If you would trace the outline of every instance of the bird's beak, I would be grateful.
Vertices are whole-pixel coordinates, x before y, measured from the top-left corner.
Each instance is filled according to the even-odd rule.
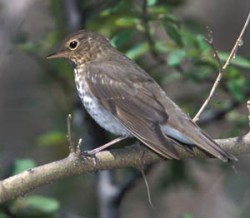
[[[52,54],[48,56],[47,55],[47,59],[62,58],[67,58],[68,56],[67,52],[63,51],[59,51],[59,52]]]

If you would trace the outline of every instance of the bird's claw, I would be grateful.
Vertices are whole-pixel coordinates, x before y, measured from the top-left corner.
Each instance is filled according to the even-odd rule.
[[[97,153],[95,153],[90,150],[91,151],[82,151],[82,156],[87,159],[92,159],[93,161],[94,168],[96,171],[97,160],[96,162],[96,158],[95,154]]]

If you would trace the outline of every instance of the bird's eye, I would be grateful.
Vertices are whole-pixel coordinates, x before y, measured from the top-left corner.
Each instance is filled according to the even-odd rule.
[[[75,50],[78,46],[79,42],[77,40],[73,40],[69,43],[69,47],[71,50]]]

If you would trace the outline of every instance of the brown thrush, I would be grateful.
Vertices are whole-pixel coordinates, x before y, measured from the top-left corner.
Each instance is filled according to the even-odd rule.
[[[237,159],[233,156],[225,151],[212,139],[203,131],[170,99],[156,82],[141,68],[135,63],[111,46],[109,42],[104,36],[86,30],[82,30],[68,36],[63,43],[59,51],[47,58],[65,58],[71,61],[74,66],[74,73],[75,81],[78,93],[83,104],[88,112],[99,125],[108,131],[120,136],[120,137],[100,147],[89,152],[93,154],[119,141],[131,136],[135,137],[151,149],[157,153],[168,159],[180,159],[175,146],[181,146],[188,151],[192,151],[194,146],[207,153],[224,161]]]

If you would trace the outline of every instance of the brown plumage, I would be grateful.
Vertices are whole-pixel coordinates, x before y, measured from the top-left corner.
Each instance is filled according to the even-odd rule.
[[[195,146],[209,154],[224,161],[229,160],[236,160],[236,158],[222,149],[218,144],[205,133],[171,100],[154,80],[141,68],[135,63],[111,46],[108,40],[99,34],[84,30],[82,30],[71,35],[65,39],[60,50],[55,54],[47,58],[65,58],[70,60],[74,64],[74,68],[76,85],[79,95],[86,109],[100,126],[113,133],[122,136],[133,136],[157,153],[168,159],[179,159],[179,155],[175,148],[176,145],[180,145],[188,151],[192,151],[193,147]]]

